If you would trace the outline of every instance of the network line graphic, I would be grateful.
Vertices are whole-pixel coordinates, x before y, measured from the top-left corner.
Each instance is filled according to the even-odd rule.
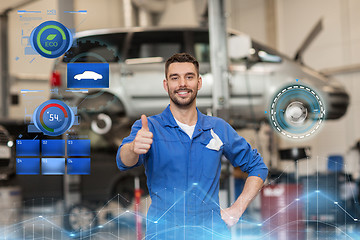
[[[112,229],[115,223],[117,225],[123,225],[119,219],[130,219],[130,217],[134,217],[138,214],[131,210],[126,210],[124,211],[118,207],[110,210],[120,212],[118,214],[101,225],[93,226],[91,225],[95,222],[93,220],[88,230],[77,233],[69,232],[56,222],[57,217],[62,219],[63,215],[58,216],[56,215],[48,217],[40,215],[2,228],[0,234],[0,239],[28,239],[29,237],[28,233],[36,239],[43,239],[42,233],[46,233],[46,231],[35,232],[35,229],[47,227],[46,228],[51,230],[52,234],[47,237],[50,239],[55,239],[52,237],[60,235],[65,239],[73,237],[87,237],[96,239],[99,234],[107,232],[102,232],[102,229],[109,229],[109,224]],[[268,239],[267,237],[279,229],[286,227],[287,226],[277,226],[269,232],[261,232],[261,227],[269,223],[279,212],[283,212],[293,207],[297,202],[301,202],[307,199],[314,201],[323,201],[325,200],[333,203],[334,207],[339,209],[351,218],[354,222],[358,222],[358,218],[346,210],[336,201],[319,190],[304,195],[294,200],[283,209],[268,218],[261,221],[252,220],[252,221],[241,219],[238,224],[247,224],[252,226],[257,230],[258,234],[252,239]],[[334,224],[330,224],[323,221],[316,221],[305,219],[300,219],[299,222],[315,223],[328,225],[335,228],[340,233],[343,238],[340,239],[357,239],[360,237],[360,233],[355,233],[349,234],[343,229],[338,227]],[[200,229],[213,234],[213,230],[202,226],[179,226],[180,229],[196,230]],[[117,200],[122,197],[119,194],[107,202],[100,210],[96,211],[96,217],[101,213],[102,209],[112,202]],[[148,220],[145,215],[139,214],[144,221]],[[216,232],[214,236],[216,240],[219,235]],[[295,223],[290,222],[286,225],[290,225]],[[166,230],[172,232],[172,228]],[[16,209],[9,209],[10,212]],[[156,240],[156,235],[152,237]],[[19,236],[17,238],[12,236]],[[115,234],[114,237],[118,237]]]
[[[257,213],[245,214],[233,228],[232,239],[288,239],[282,234],[293,231],[293,239],[360,239],[359,210],[359,204],[354,191],[350,202],[343,201],[336,190],[332,191],[328,190],[335,189],[331,181],[327,189],[322,183],[323,177],[320,173],[303,176],[302,187],[295,185],[294,193],[290,195],[276,211],[272,212],[265,199],[261,204],[272,214]],[[1,216],[15,216],[9,224],[1,224],[0,233],[0,239],[131,239],[135,239],[136,234],[135,227],[135,217],[139,216],[142,220],[143,229],[148,222],[155,224],[160,223],[170,215],[174,213],[173,209],[183,205],[187,200],[190,194],[197,190],[196,198],[203,200],[207,195],[196,182],[186,191],[175,190],[177,196],[172,205],[165,208],[156,219],[147,217],[146,213],[151,201],[150,196],[145,196],[140,203],[141,211],[136,213],[133,206],[123,209],[119,200],[129,201],[120,194],[115,195],[104,204],[86,212],[80,212],[80,216],[84,218],[91,216],[90,221],[77,232],[67,230],[63,225],[63,219],[71,216],[64,211],[62,202],[54,202],[50,205],[45,204],[35,205],[28,201],[22,203],[23,207],[17,207],[1,210]],[[222,235],[209,225],[185,225],[172,226],[147,236],[143,235],[142,239],[156,239],[157,235],[167,234],[170,238],[174,231],[195,232],[201,232],[212,235],[214,239],[221,239]],[[280,193],[281,187],[286,186],[275,182],[279,179],[274,179],[266,184],[261,191],[260,197],[267,194],[273,196]],[[344,185],[350,184],[349,178],[345,177]],[[187,216],[183,212],[184,216],[173,216],[178,219],[182,219]],[[41,202],[45,199],[33,199],[32,202]],[[337,179],[338,172],[330,176]],[[285,218],[286,221],[279,222],[279,218]],[[215,201],[211,203],[221,208]],[[169,192],[169,188],[162,190]],[[297,219],[292,217],[298,215]]]

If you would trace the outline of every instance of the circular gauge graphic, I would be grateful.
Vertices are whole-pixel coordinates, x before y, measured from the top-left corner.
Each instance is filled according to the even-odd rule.
[[[48,58],[56,58],[68,51],[72,44],[72,35],[68,28],[67,28],[62,24],[56,21],[47,21],[42,23],[38,26],[31,32],[30,39],[31,44],[34,49],[42,56]]]
[[[323,102],[318,94],[308,86],[297,84],[285,87],[276,93],[271,104],[270,111],[270,121],[273,128],[282,135],[294,139],[300,139],[311,136],[313,134],[318,130],[325,117],[325,110]]]
[[[62,134],[72,127],[74,123],[75,116],[73,112],[69,106],[59,100],[48,100],[37,107],[33,115],[33,121],[36,127],[45,134],[52,136],[57,136]]]

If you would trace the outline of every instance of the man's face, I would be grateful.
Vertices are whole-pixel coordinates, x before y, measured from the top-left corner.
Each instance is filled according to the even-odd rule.
[[[170,99],[176,106],[181,107],[187,107],[192,105],[197,95],[198,89],[199,91],[202,85],[202,81],[201,77],[199,77],[194,64],[186,62],[182,63],[176,62],[169,65],[168,72],[166,78],[163,82],[164,86],[164,89],[168,92]]]

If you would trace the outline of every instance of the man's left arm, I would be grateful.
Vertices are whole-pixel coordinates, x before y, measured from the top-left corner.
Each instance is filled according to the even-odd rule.
[[[227,225],[232,226],[236,224],[250,203],[260,191],[266,178],[268,173],[268,169],[263,160],[263,159],[256,149],[252,149],[249,143],[234,130],[230,125],[227,124],[224,137],[225,144],[224,145],[224,155],[231,162],[233,166],[238,167],[249,175],[245,183],[243,191],[233,205],[228,208],[221,211],[222,218],[226,223]]]
[[[226,224],[231,227],[237,223],[244,212],[250,203],[260,191],[263,185],[263,181],[261,178],[254,176],[249,176],[246,181],[242,192],[233,205],[228,208],[221,210],[221,215]]]

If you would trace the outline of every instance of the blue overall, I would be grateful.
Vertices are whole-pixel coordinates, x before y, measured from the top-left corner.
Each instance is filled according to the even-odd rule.
[[[177,239],[195,240],[212,239],[231,239],[230,232],[225,223],[221,218],[219,202],[219,182],[221,167],[221,156],[224,155],[234,166],[238,166],[250,176],[257,176],[264,180],[268,174],[268,170],[259,153],[255,150],[226,122],[219,118],[204,115],[197,108],[198,118],[192,139],[178,126],[168,106],[161,114],[148,117],[149,130],[153,133],[153,142],[148,153],[139,156],[139,161],[134,167],[144,164],[148,188],[152,202],[147,215],[147,224],[146,239],[160,240]],[[126,170],[131,168],[124,165],[120,158],[120,150],[123,145],[133,141],[138,131],[142,126],[140,119],[133,124],[130,135],[124,139],[118,150],[116,161],[120,170]],[[215,141],[215,148],[211,146],[210,141]]]

